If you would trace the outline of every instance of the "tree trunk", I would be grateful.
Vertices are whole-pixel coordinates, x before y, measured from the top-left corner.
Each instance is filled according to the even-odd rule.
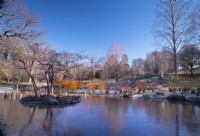
[[[32,78],[30,76],[29,79],[28,84],[31,84],[32,82]],[[31,68],[30,74],[33,75],[33,68]]]
[[[32,81],[35,94],[35,96],[38,96],[38,87],[33,76],[31,76],[31,79]]]
[[[105,80],[107,84],[108,81],[108,75],[106,73]]]
[[[174,67],[175,79],[178,80],[178,74],[177,61],[176,55],[174,55]]]
[[[51,83],[50,88],[50,95],[54,95],[54,91],[53,93],[54,90],[53,83]]]
[[[178,78],[178,74],[177,61],[177,55],[175,45],[176,44],[174,40],[174,50],[173,48],[174,52],[173,51],[174,55],[174,67],[175,79],[177,82]]]
[[[45,76],[47,84],[47,94],[50,95],[50,90],[49,77],[47,72],[45,72]]]
[[[18,89],[21,78],[22,72],[21,70],[20,73],[16,87],[17,91],[18,94]]]
[[[115,78],[117,83],[118,81],[118,75],[117,72],[115,76],[117,76]]]
[[[116,66],[115,75],[116,82],[118,82],[118,68]]]
[[[91,72],[91,81],[93,81],[93,65],[92,63]]]
[[[191,67],[190,72],[190,76],[193,77],[194,73],[193,74],[193,69]]]

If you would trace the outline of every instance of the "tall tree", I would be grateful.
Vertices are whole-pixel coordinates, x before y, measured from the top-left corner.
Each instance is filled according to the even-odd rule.
[[[161,46],[165,49],[169,50],[169,52],[173,55],[174,67],[174,71],[176,80],[178,80],[178,76],[177,59],[178,53],[181,51],[185,44],[186,43],[185,39],[187,27],[187,20],[189,9],[190,5],[189,7],[190,2],[188,1],[161,1],[156,11],[156,18],[153,27],[153,33],[158,45],[160,42],[160,46]]]
[[[159,72],[161,75],[162,78],[164,75],[165,74],[173,72],[173,63],[172,59],[173,61],[171,54],[166,50],[161,50],[163,51],[159,52],[158,56],[158,60],[159,64],[158,63],[159,67]]]
[[[128,57],[126,54],[122,54],[121,68],[121,73],[123,78],[130,76],[129,75],[129,70]]]
[[[191,41],[199,45],[200,45],[200,1],[194,8],[191,13],[189,17],[189,23],[188,34]]]
[[[109,68],[108,57],[103,57],[99,59],[98,62],[99,63],[101,67],[101,72],[102,70],[101,75],[101,79],[102,77],[103,81],[104,79],[107,84],[107,80],[109,76]]]
[[[68,71],[75,67],[81,66],[80,65],[76,63],[83,58],[83,56],[79,54],[67,52],[63,51],[64,52],[56,52],[55,50],[51,49],[50,48],[41,61],[39,62],[42,66],[43,71],[44,69],[45,76],[47,83],[48,94],[50,95],[54,95],[54,89],[53,84],[54,82],[60,74],[62,74],[66,76],[70,76],[66,74],[70,73]]]
[[[96,56],[88,56],[88,58],[90,62],[91,68],[91,72],[90,76],[91,82],[93,80],[94,74],[94,65],[96,62],[95,63],[96,59]]]
[[[38,25],[39,24],[38,17],[34,13],[29,11],[26,6],[24,2],[21,0],[5,0],[1,3],[0,10],[0,28],[1,26],[0,33],[0,41],[7,37],[16,37],[26,39],[37,36],[36,35],[36,29],[35,29]],[[39,32],[38,35],[40,35]]]
[[[181,53],[180,52],[179,59],[180,63],[182,67],[190,71],[191,76],[193,76],[194,70],[196,68],[200,65],[200,50],[197,45],[187,45],[189,46],[185,46],[185,47]]]
[[[120,62],[122,61],[122,56],[124,53],[124,49],[119,45],[121,44],[115,43],[114,43],[111,48],[110,47],[107,57],[108,55],[108,63],[110,67],[111,69],[112,67],[112,71],[114,75],[116,81],[117,83],[120,76],[121,68]]]
[[[133,59],[132,61],[132,65],[133,73],[136,77],[136,75],[140,75],[143,74],[144,68],[145,60],[141,58],[137,59]]]
[[[145,66],[146,70],[150,71],[151,74],[158,74],[159,72],[159,62],[160,64],[159,59],[159,52],[158,51],[154,51],[150,53],[147,53],[147,58],[145,63],[147,64]]]
[[[24,46],[25,54],[26,55],[21,56],[19,52],[18,54],[20,55],[16,57],[16,61],[17,59],[18,61],[17,65],[18,69],[22,69],[26,71],[26,72],[29,76],[31,78],[34,90],[36,96],[38,96],[38,85],[33,71],[35,70],[33,69],[41,69],[40,64],[39,66],[39,61],[42,60],[45,55],[46,51],[46,48],[42,46],[43,44],[44,43],[39,43],[34,41],[30,41]],[[19,49],[18,51],[20,51]]]

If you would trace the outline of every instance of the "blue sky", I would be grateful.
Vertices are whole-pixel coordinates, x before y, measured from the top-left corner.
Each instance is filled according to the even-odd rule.
[[[47,31],[46,37],[46,41],[54,47],[57,51],[65,50],[75,52],[82,52],[86,54],[95,55],[95,54],[99,57],[106,55],[109,49],[113,43],[118,42],[124,49],[129,58],[130,63],[133,58],[146,58],[146,53],[154,50],[158,47],[153,46],[153,39],[151,31],[153,20],[155,16],[154,12],[157,5],[160,1],[158,0],[25,0],[30,10],[36,12],[40,17],[40,29]]]

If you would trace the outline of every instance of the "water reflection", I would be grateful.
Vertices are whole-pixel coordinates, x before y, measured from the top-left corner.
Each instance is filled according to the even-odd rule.
[[[34,107],[33,110],[31,109],[32,110],[30,114],[30,117],[28,121],[22,128],[20,132],[20,135],[22,136],[24,131],[28,126],[30,124],[31,124],[35,113],[36,107]]]
[[[4,132],[0,135],[9,135],[24,136],[28,135],[57,136],[67,135],[74,136],[80,136],[78,135],[88,136],[101,135],[108,136],[115,135],[113,136],[124,135],[128,136],[135,135],[140,135],[142,136],[147,135],[186,136],[193,135],[198,136],[200,133],[200,107],[196,105],[176,103],[171,103],[165,100],[137,99],[127,99],[101,96],[97,97],[89,96],[85,98],[84,97],[82,102],[73,106],[62,108],[45,108],[41,109],[36,107],[32,108],[23,106],[17,101],[12,101],[0,99],[0,128]],[[2,124],[8,124],[6,125],[1,125]]]
[[[47,108],[46,115],[44,122],[44,126],[43,124],[44,129],[48,132],[50,132],[52,125],[52,120],[53,116],[52,109],[51,108]],[[49,116],[49,121],[48,119]]]

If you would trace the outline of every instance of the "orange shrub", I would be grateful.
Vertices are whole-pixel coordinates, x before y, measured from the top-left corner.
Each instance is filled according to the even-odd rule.
[[[90,92],[94,92],[95,87],[95,83],[93,82],[89,82],[88,84],[88,88]]]
[[[60,81],[62,80],[58,81],[60,80],[56,81],[54,85],[60,87],[61,88],[62,87],[68,90],[72,90],[73,91],[79,89],[77,88],[82,88],[84,84],[85,83],[74,80],[64,80]]]
[[[105,87],[105,83],[102,81],[98,83],[98,87],[101,93],[103,92],[101,91],[103,91]]]
[[[72,80],[70,81],[69,82],[69,89],[73,91],[76,90],[77,90],[78,86],[78,82],[76,80]]]
[[[145,91],[147,88],[147,82],[145,81],[138,81],[136,84],[139,91]]]
[[[78,82],[78,88],[81,89],[84,85],[84,83],[82,82]]]
[[[67,80],[63,80],[62,82],[62,86],[66,89],[69,89],[69,81]]]

